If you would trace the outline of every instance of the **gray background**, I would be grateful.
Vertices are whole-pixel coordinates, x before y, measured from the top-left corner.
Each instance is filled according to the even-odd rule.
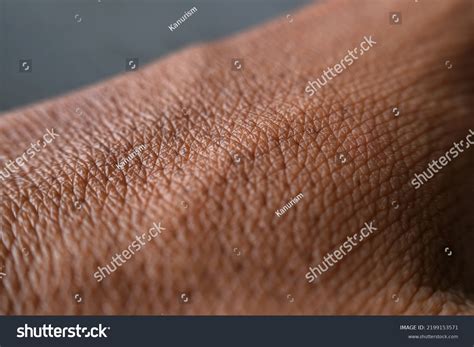
[[[63,93],[124,71],[126,58],[138,57],[140,66],[193,42],[214,40],[281,15],[291,14],[292,10],[311,1],[308,0],[198,0],[192,1],[178,0],[0,0],[0,112]],[[194,5],[198,11],[172,32],[167,28]],[[19,59],[32,59],[32,73],[19,73]],[[76,19],[76,14],[83,19],[79,24]]]

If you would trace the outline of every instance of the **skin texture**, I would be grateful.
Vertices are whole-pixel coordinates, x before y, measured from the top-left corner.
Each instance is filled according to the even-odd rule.
[[[222,41],[190,47],[135,72],[123,75],[75,93],[5,114],[0,118],[2,168],[6,160],[18,157],[51,127],[60,135],[10,178],[2,182],[2,240],[0,248],[2,270],[0,312],[6,314],[470,314],[474,312],[473,230],[472,226],[473,152],[467,150],[416,191],[408,182],[473,129],[473,3],[457,1],[332,1],[307,7],[292,14],[293,21],[278,19]],[[371,220],[378,229],[311,285],[305,278],[306,272]],[[378,43],[310,98],[304,91],[308,80],[314,80],[369,35]],[[92,275],[156,223],[167,229],[99,284]],[[120,170],[115,166],[141,144],[146,148]],[[279,218],[274,214],[300,192],[305,196]],[[402,12],[402,25],[389,25],[388,12]],[[233,58],[243,59],[242,70],[231,69]],[[349,159],[343,165],[336,160],[341,151]],[[401,111],[397,118],[392,112],[393,106]],[[444,247],[448,247],[455,253],[448,257]],[[76,293],[82,296],[81,304],[75,301]]]

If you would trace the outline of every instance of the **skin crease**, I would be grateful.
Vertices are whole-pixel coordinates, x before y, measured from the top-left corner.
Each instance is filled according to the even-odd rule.
[[[284,17],[218,42],[190,47],[148,66],[74,93],[4,114],[0,119],[0,152],[2,164],[19,156],[52,127],[60,136],[45,147],[10,179],[1,182],[3,239],[0,245],[2,271],[0,313],[6,314],[473,314],[472,226],[473,152],[466,150],[417,191],[408,182],[473,129],[472,1],[331,1],[306,7],[292,14],[292,24]],[[315,266],[370,220],[378,229],[311,285],[304,279],[309,266]],[[314,80],[370,34],[377,44],[310,98],[304,91],[308,80]],[[99,284],[92,275],[157,222],[166,229]],[[120,171],[115,165],[141,144],[146,148]],[[274,213],[301,192],[305,197],[279,218]],[[402,25],[389,25],[388,12],[402,12]],[[232,70],[232,59],[243,59],[241,71]],[[335,160],[342,150],[350,159],[343,165]],[[392,107],[400,109],[399,117],[393,116]],[[444,247],[449,247],[455,253],[448,257]],[[454,65],[450,70],[444,63],[447,59]],[[81,304],[74,300],[77,292],[82,298]]]

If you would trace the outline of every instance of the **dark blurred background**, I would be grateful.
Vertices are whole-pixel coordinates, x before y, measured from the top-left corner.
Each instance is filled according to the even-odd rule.
[[[304,0],[165,0],[0,0],[0,112],[58,95],[124,71],[127,58],[139,58],[139,68],[147,63],[193,42],[207,41],[222,37],[278,16],[285,16],[310,1]],[[194,6],[199,10],[172,32],[168,27]],[[20,68],[28,71],[20,73]]]

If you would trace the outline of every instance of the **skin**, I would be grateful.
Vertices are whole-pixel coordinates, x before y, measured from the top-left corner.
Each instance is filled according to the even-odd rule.
[[[50,127],[60,135],[6,181],[0,181],[2,194],[1,270],[8,275],[1,280],[1,314],[455,314],[474,314],[473,294],[472,233],[473,154],[467,150],[416,191],[408,182],[473,128],[472,1],[450,1],[332,1],[307,7],[293,14],[294,22],[278,19],[219,42],[193,46],[162,59],[149,66],[74,93],[5,114],[0,118],[0,153],[2,161],[17,157]],[[315,79],[362,41],[365,35],[372,35],[377,44],[336,77],[310,97],[303,91],[308,81]],[[310,285],[305,278],[309,266],[315,266],[371,220],[377,229]],[[92,275],[157,222],[165,229],[157,237],[145,242],[132,258],[98,284]],[[142,143],[146,148],[120,171],[115,166]],[[305,196],[279,218],[274,213],[301,192]],[[388,14],[395,9],[403,14],[402,25],[389,25]],[[232,58],[243,59],[243,70],[232,70]],[[343,165],[337,159],[342,151],[347,160]],[[79,305],[74,298],[77,292],[84,298]],[[393,115],[394,106],[400,110],[398,118]],[[452,70],[444,65],[449,58]],[[189,301],[181,301],[183,292]]]

